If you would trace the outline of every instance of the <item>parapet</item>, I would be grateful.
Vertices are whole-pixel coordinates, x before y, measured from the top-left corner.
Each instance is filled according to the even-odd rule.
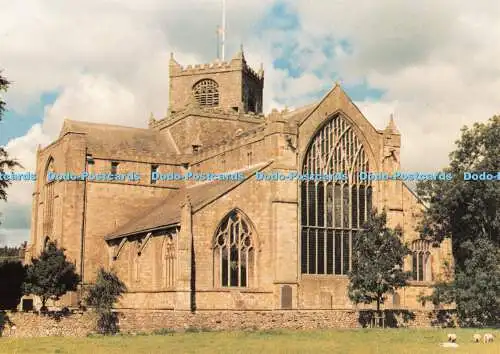
[[[233,71],[240,70],[252,78],[257,81],[262,81],[264,78],[264,71],[262,65],[258,72],[252,69],[247,63],[243,55],[238,54],[229,61],[216,60],[210,63],[182,66],[174,59],[173,52],[171,55],[169,65],[170,72],[169,77],[185,76],[205,74],[214,74],[223,71]]]

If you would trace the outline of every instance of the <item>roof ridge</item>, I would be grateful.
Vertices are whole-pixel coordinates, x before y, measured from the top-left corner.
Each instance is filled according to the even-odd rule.
[[[82,121],[70,119],[65,119],[64,122],[67,122],[71,124],[75,124],[95,126],[101,126],[118,128],[125,129],[142,130],[157,133],[158,131],[152,129],[146,128],[142,128],[130,126],[121,125],[104,123],[92,122],[86,121]]]

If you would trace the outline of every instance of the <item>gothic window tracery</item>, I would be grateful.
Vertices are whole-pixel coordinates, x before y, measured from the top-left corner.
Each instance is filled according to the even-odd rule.
[[[219,105],[219,89],[218,84],[214,80],[208,79],[203,79],[195,84],[193,87],[193,93],[194,97],[200,106],[205,107],[214,107]]]
[[[423,240],[417,240],[412,243],[411,247],[412,253],[412,279],[415,281],[432,281],[431,262],[430,246],[430,242]]]
[[[303,174],[335,175],[342,172],[346,179],[306,181],[301,183],[301,274],[329,274],[346,275],[352,265],[352,249],[353,239],[361,229],[368,216],[372,206],[372,190],[371,183],[359,179],[359,172],[369,172],[369,162],[363,146],[357,137],[352,127],[341,115],[337,115],[322,127],[315,135],[306,154],[302,169]]]
[[[247,287],[251,285],[254,268],[254,246],[253,233],[249,223],[244,216],[239,211],[235,210],[226,216],[216,232],[213,246],[214,250],[214,271],[215,285],[223,287]]]

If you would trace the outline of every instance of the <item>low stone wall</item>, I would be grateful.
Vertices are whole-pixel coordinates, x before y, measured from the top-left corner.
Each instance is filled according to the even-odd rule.
[[[93,331],[95,324],[95,314],[91,312],[79,313],[71,313],[66,316],[53,314],[47,315],[41,315],[29,312],[0,312],[0,336],[30,337],[53,336],[85,336]]]
[[[177,330],[183,330],[190,328],[217,330],[264,329],[262,330],[283,328],[294,329],[337,328],[355,328],[359,327],[357,311],[316,311],[310,312],[288,311],[236,312],[209,311],[211,312],[184,313],[174,312],[170,313],[164,312],[121,312],[120,317],[120,330],[125,331],[148,331],[165,328]]]
[[[305,329],[350,328],[359,328],[369,324],[371,313],[367,311],[340,310],[306,311],[291,310],[287,311],[207,311],[194,313],[171,311],[142,311],[124,310],[119,312],[119,327],[122,332],[149,332],[161,329],[167,329],[182,331],[187,329],[212,330],[237,330],[244,329],[257,330],[280,329]],[[96,317],[94,312],[74,313],[64,316],[44,315],[17,312],[0,314],[0,332],[2,336],[28,337],[45,336],[84,336],[94,332]],[[399,311],[391,310],[386,312],[386,325],[392,327],[430,327],[437,324],[435,312],[419,311],[411,312],[404,310]]]

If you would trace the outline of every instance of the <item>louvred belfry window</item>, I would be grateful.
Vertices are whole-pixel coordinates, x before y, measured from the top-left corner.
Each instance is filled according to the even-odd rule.
[[[341,115],[337,115],[327,122],[315,135],[307,151],[302,168],[302,174],[309,174],[334,175],[338,173],[343,173],[348,177],[344,180],[320,181],[322,180],[301,182],[301,274],[329,274],[344,275],[348,273],[352,265],[352,250],[353,240],[366,221],[372,206],[372,187],[370,183],[359,179],[359,172],[369,172],[369,162],[363,146],[357,137],[351,125]]]
[[[203,79],[195,84],[193,87],[193,94],[196,100],[200,106],[205,107],[214,107],[219,105],[219,91],[218,84],[214,80],[208,79]]]

